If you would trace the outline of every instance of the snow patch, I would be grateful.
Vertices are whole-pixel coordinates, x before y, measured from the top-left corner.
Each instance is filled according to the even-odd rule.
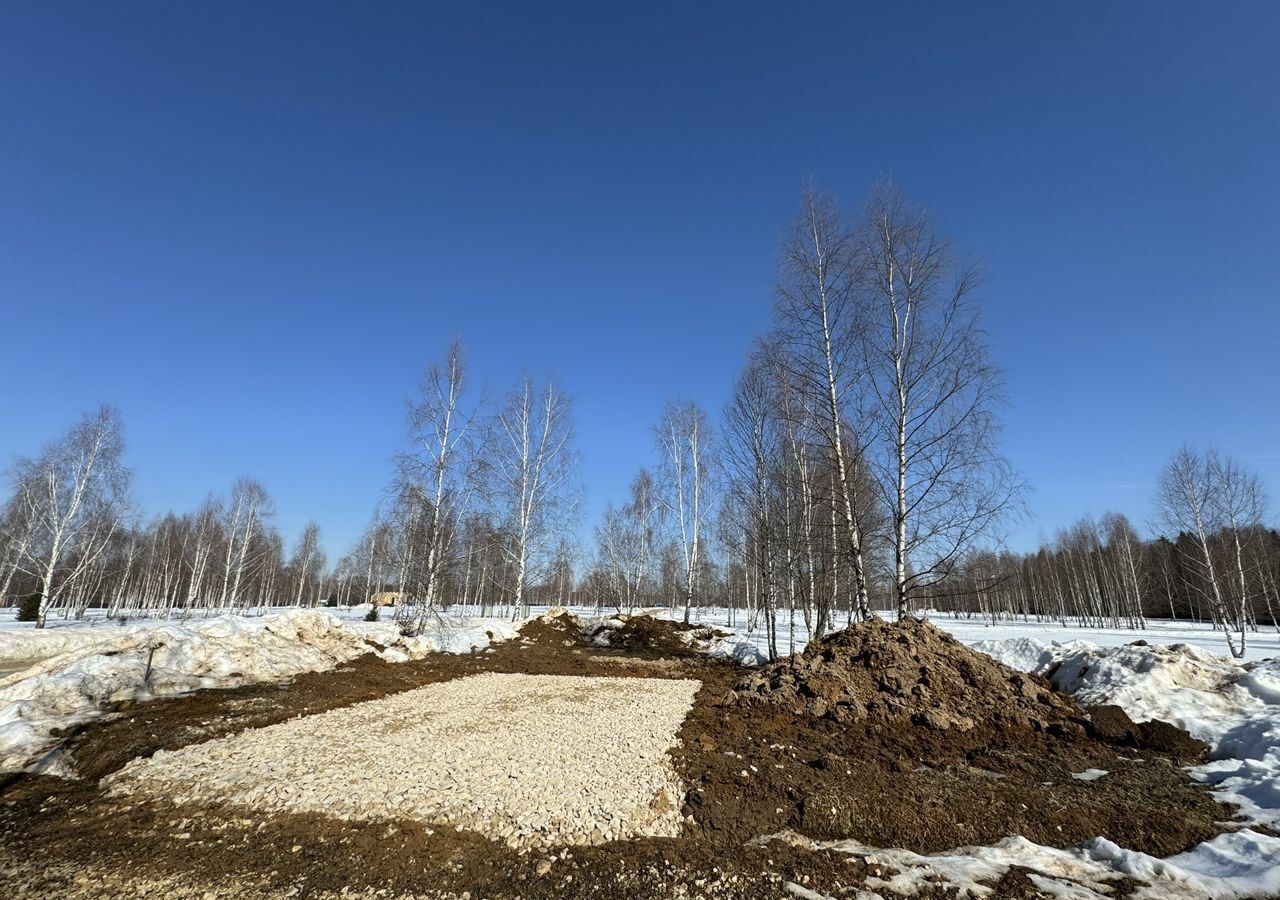
[[[1219,900],[1273,896],[1280,892],[1280,839],[1245,829],[1234,833],[1220,835],[1183,853],[1164,859],[1125,849],[1103,838],[1096,838],[1084,845],[1083,852],[1090,860],[1108,865],[1116,871],[1147,883],[1134,894],[1143,900],[1160,900],[1164,898],[1213,898]]]
[[[461,652],[509,637],[515,628],[506,622],[452,623],[418,637],[402,637],[393,623],[346,624],[322,611],[296,610],[260,619],[226,615],[196,622],[122,628],[117,630],[84,628],[94,639],[71,639],[67,649],[0,680],[0,771],[32,770],[66,775],[70,765],[63,757],[45,758],[58,742],[53,733],[101,716],[112,703],[180,694],[203,688],[227,688],[249,683],[286,679],[302,672],[327,670],[371,651],[390,661],[402,661],[439,651]],[[55,645],[32,632],[0,633],[0,655],[23,658],[37,642],[46,650]]]
[[[1123,848],[1100,837],[1067,851],[1043,846],[1021,837],[1008,837],[988,847],[965,847],[941,853],[924,855],[905,850],[872,848],[854,841],[814,842],[788,831],[764,840],[780,840],[816,849],[835,850],[862,859],[869,869],[867,887],[908,897],[923,889],[950,888],[960,897],[983,898],[996,896],[989,885],[1001,879],[1013,865],[1030,870],[1029,878],[1044,893],[1074,900],[1102,900],[1113,895],[1116,881],[1127,876],[1145,883],[1134,895],[1143,900],[1211,900],[1266,896],[1280,891],[1280,840],[1247,829],[1218,837],[1187,852],[1163,860]]]
[[[753,642],[742,640],[737,636],[731,634],[727,636],[717,636],[708,641],[700,648],[708,656],[712,658],[732,660],[749,667],[761,667],[768,663],[768,656]]]
[[[1090,768],[1078,773],[1072,773],[1071,778],[1082,781],[1094,781],[1109,774],[1108,770]]]

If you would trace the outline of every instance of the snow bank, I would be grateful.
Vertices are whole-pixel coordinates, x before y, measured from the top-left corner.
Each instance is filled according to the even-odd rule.
[[[437,651],[462,652],[489,644],[489,633],[499,640],[512,632],[505,622],[453,623],[417,638],[401,638],[394,623],[368,623],[368,628],[346,624],[322,611],[299,610],[262,618],[223,616],[197,622],[124,628],[116,630],[82,629],[95,633],[95,639],[41,661],[36,666],[0,679],[0,771],[31,770],[67,774],[53,749],[58,742],[51,733],[96,718],[109,703],[180,694],[202,688],[225,688],[250,683],[285,679],[302,672],[327,670],[371,651],[394,663]],[[0,634],[0,652],[12,659],[31,654],[31,632]]]
[[[101,627],[88,626],[35,629],[33,625],[29,630],[6,629],[0,632],[0,662],[40,659],[114,641],[126,630],[122,628],[105,626]]]
[[[1046,847],[1020,837],[1008,837],[991,846],[965,847],[928,856],[901,849],[879,849],[851,841],[816,842],[788,832],[766,838],[813,848],[838,851],[863,860],[869,869],[866,887],[911,897],[924,889],[950,888],[960,897],[994,897],[994,890],[980,882],[996,882],[1014,865],[1030,870],[1028,877],[1043,894],[1077,900],[1104,900],[1114,895],[1119,880],[1128,876],[1144,883],[1132,895],[1143,900],[1210,900],[1267,896],[1280,891],[1280,867],[1276,863],[1280,840],[1246,830],[1232,834],[1224,834],[1189,851],[1163,860],[1122,848],[1100,837],[1070,851]]]
[[[1081,851],[1088,859],[1108,865],[1116,871],[1146,883],[1133,894],[1141,900],[1162,900],[1166,898],[1212,898],[1222,900],[1280,895],[1280,839],[1245,829],[1238,832],[1221,835],[1184,853],[1162,859],[1122,848],[1108,840],[1097,838],[1085,844]]]
[[[1055,686],[1087,704],[1115,703],[1136,720],[1163,719],[1181,727],[1211,746],[1211,762],[1189,770],[1196,779],[1211,785],[1220,801],[1238,804],[1245,821],[1280,828],[1280,658],[1243,663],[1188,645],[1162,646],[1135,644],[1103,649],[1084,641],[1048,644],[1021,637],[1013,641],[979,642],[971,645],[1010,666],[1048,676]]]
[[[399,662],[421,658],[432,653],[466,653],[474,649],[483,649],[491,643],[509,639],[516,634],[521,623],[514,623],[506,619],[487,618],[475,620],[444,619],[432,624],[423,634],[416,636],[402,636],[399,632],[399,625],[393,621],[345,623],[345,627],[359,634],[366,640],[386,648],[380,655],[389,662]]]
[[[708,642],[704,650],[709,657],[735,660],[744,666],[755,667],[763,666],[769,662],[767,654],[752,641],[744,640],[734,634],[726,637],[716,637]]]

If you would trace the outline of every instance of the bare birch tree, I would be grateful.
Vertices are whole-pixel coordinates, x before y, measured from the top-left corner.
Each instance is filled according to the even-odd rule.
[[[414,494],[414,502],[421,514],[416,520],[416,540],[421,540],[423,546],[416,548],[423,594],[411,612],[406,604],[399,609],[402,616],[411,616],[415,629],[420,632],[439,604],[443,572],[451,560],[450,547],[471,493],[475,473],[471,463],[468,439],[474,414],[461,409],[465,374],[460,345],[455,341],[448,349],[444,364],[431,366],[424,377],[418,396],[409,408],[409,432],[412,449],[399,458],[399,491]]]
[[[692,402],[680,404],[669,402],[655,431],[663,457],[662,470],[667,491],[666,504],[673,515],[684,568],[684,622],[688,623],[695,595],[703,539],[704,519],[708,505],[712,458],[712,430],[706,414]]]
[[[848,560],[855,587],[858,617],[865,620],[870,614],[865,561],[863,524],[858,520],[858,504],[853,491],[858,474],[852,470],[855,459],[861,459],[865,436],[848,426],[849,418],[857,416],[856,392],[864,378],[855,353],[859,325],[856,307],[857,248],[853,233],[846,225],[833,199],[809,189],[803,198],[801,214],[783,251],[776,314],[779,334],[787,351],[784,358],[797,382],[821,401],[820,430],[834,462]]]
[[[643,467],[632,481],[630,501],[617,509],[610,503],[603,512],[601,523],[596,529],[597,571],[618,610],[632,612],[639,603],[646,583],[652,580],[659,509],[653,476]]]
[[[317,580],[324,567],[324,554],[320,547],[321,533],[319,525],[313,521],[307,523],[297,542],[290,564],[297,582],[293,605],[301,606],[305,591],[313,579]]]
[[[1192,536],[1195,556],[1189,561],[1202,569],[1213,621],[1224,630],[1230,652],[1234,657],[1242,658],[1246,648],[1246,624],[1243,615],[1229,609],[1210,542],[1211,536],[1225,525],[1219,496],[1221,471],[1215,454],[1202,455],[1185,445],[1175,453],[1159,479],[1157,499],[1161,521],[1175,536],[1181,533]]]
[[[259,539],[265,529],[266,520],[275,512],[270,497],[261,483],[251,478],[241,477],[233,486],[228,519],[225,523],[226,545],[223,561],[223,576],[218,608],[239,607],[242,601],[241,588],[252,566],[260,561],[261,546]]]
[[[1217,489],[1214,502],[1218,509],[1218,517],[1229,538],[1237,595],[1235,599],[1238,620],[1243,626],[1241,633],[1241,654],[1245,648],[1245,636],[1252,614],[1252,596],[1245,562],[1247,549],[1257,538],[1265,517],[1265,496],[1257,476],[1233,459],[1220,457],[1216,452],[1210,451],[1209,464],[1216,474]]]
[[[37,618],[37,628],[45,625],[49,611],[59,605],[95,567],[121,522],[129,501],[130,472],[122,465],[123,442],[119,414],[105,405],[76,424],[66,436],[48,446],[36,460],[20,460],[15,467],[15,516],[23,522],[24,538],[15,545],[16,568],[35,578],[41,598]]]
[[[527,593],[531,572],[543,559],[559,518],[571,514],[576,501],[571,483],[576,467],[570,399],[551,380],[539,388],[530,377],[525,377],[504,403],[490,424],[485,445],[485,462],[489,475],[489,493],[498,516],[512,535],[507,551],[512,566],[513,612],[527,612]]]
[[[206,576],[219,533],[219,522],[221,515],[219,503],[211,496],[195,514],[192,542],[193,546],[189,561],[184,553],[184,559],[189,569],[189,578],[183,606],[185,610],[190,610],[202,596]]]
[[[727,489],[735,507],[745,514],[739,524],[743,532],[740,542],[745,566],[749,569],[757,590],[756,601],[765,618],[768,653],[772,660],[778,656],[776,628],[776,582],[774,570],[775,519],[770,477],[779,451],[775,386],[770,376],[764,350],[758,347],[754,350],[736,384],[733,396],[725,409],[722,436],[722,453]]]
[[[34,487],[27,482],[34,477],[35,467],[32,460],[20,460],[9,473],[9,480],[13,486],[12,495],[0,512],[0,543],[3,547],[3,552],[0,556],[0,604],[4,604],[15,576],[22,572],[27,553],[36,537],[35,522],[28,500]]]
[[[872,193],[857,249],[859,306],[866,323],[857,330],[875,427],[876,452],[871,454],[892,525],[894,598],[899,619],[911,613],[914,591],[945,579],[967,552],[983,539],[1018,502],[1023,487],[998,448],[1000,430],[996,410],[1003,402],[1003,376],[990,360],[971,294],[978,283],[975,269],[958,263],[947,240],[938,233],[930,216],[886,185]]]

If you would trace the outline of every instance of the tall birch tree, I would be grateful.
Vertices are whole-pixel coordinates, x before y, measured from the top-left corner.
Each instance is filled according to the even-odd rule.
[[[1246,621],[1241,611],[1229,609],[1219,570],[1211,545],[1211,536],[1223,528],[1222,505],[1219,498],[1221,469],[1215,454],[1202,455],[1185,445],[1177,451],[1165,468],[1158,483],[1157,496],[1160,520],[1173,535],[1185,534],[1191,537],[1194,551],[1187,553],[1181,540],[1176,543],[1185,560],[1201,571],[1212,618],[1215,624],[1223,629],[1230,653],[1237,658],[1243,658],[1246,648]]]
[[[776,308],[779,335],[787,352],[784,358],[797,383],[820,401],[819,430],[834,461],[843,539],[854,584],[858,617],[865,620],[870,614],[865,558],[864,528],[858,517],[859,506],[855,493],[859,473],[853,470],[866,439],[857,401],[864,374],[855,351],[859,328],[856,289],[858,269],[857,243],[833,199],[809,189],[803,198],[801,213],[783,250]],[[857,427],[849,427],[850,418],[858,418]]]
[[[34,577],[41,597],[37,617],[37,627],[44,628],[49,611],[64,601],[95,568],[116,530],[120,528],[129,502],[130,472],[122,465],[123,439],[119,414],[107,405],[81,419],[64,437],[48,445],[37,460],[19,460],[15,467],[14,516],[23,522],[23,538],[15,545],[16,569]]]
[[[972,294],[978,282],[976,269],[961,263],[925,211],[907,202],[893,187],[884,185],[871,194],[856,250],[858,303],[863,324],[857,330],[876,444],[871,455],[892,527],[894,601],[899,619],[911,614],[914,592],[945,579],[973,546],[990,537],[1002,518],[1017,505],[1023,486],[999,450],[1000,427],[996,412],[1003,402],[1003,375],[990,359]]]
[[[672,515],[683,562],[683,622],[688,623],[694,600],[702,550],[705,516],[708,505],[712,458],[712,429],[706,413],[692,402],[682,403],[669,402],[655,431],[663,461],[662,470],[667,491],[666,503]]]
[[[316,522],[312,521],[307,523],[298,539],[291,561],[291,567],[297,582],[295,595],[293,601],[295,606],[301,606],[304,595],[308,586],[313,580],[317,580],[324,567],[324,554],[321,548],[321,528]]]
[[[513,612],[527,612],[529,583],[532,571],[545,561],[549,541],[562,518],[572,514],[576,500],[572,481],[576,468],[570,398],[551,380],[539,386],[527,375],[509,395],[491,421],[485,446],[485,462],[489,475],[489,494],[497,515],[511,536],[506,548],[512,570]]]
[[[409,407],[408,418],[411,450],[399,458],[399,491],[413,495],[412,501],[419,512],[415,537],[423,543],[416,550],[423,593],[412,612],[402,606],[402,614],[412,616],[416,630],[421,631],[439,604],[443,575],[451,559],[450,548],[469,498],[475,473],[472,467],[468,437],[474,414],[462,408],[465,371],[460,344],[455,341],[448,349],[444,363],[431,366],[424,377],[418,395]]]

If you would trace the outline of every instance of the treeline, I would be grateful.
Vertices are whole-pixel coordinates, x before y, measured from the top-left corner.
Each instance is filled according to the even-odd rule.
[[[996,620],[1029,617],[1085,626],[1145,628],[1147,616],[1207,622],[1225,633],[1232,654],[1243,657],[1249,634],[1264,625],[1280,629],[1280,533],[1266,526],[1266,502],[1258,477],[1237,461],[1183,447],[1174,456],[1162,474],[1156,495],[1157,520],[1154,524],[1164,535],[1143,541],[1126,518],[1112,512],[1096,522],[1088,518],[1059,533],[1051,544],[1029,555],[985,552],[970,554],[949,585],[934,592],[930,602],[937,609]]]
[[[605,510],[590,551],[575,546],[578,492],[571,403],[555,383],[526,378],[495,404],[475,399],[459,346],[428,371],[410,406],[407,446],[365,535],[329,569],[311,527],[289,555],[271,523],[271,502],[262,486],[247,479],[192,513],[166,516],[140,528],[128,496],[118,416],[105,409],[33,460],[18,461],[3,522],[4,595],[39,594],[39,621],[55,611],[76,615],[91,605],[165,613],[251,609],[284,603],[352,603],[390,592],[404,627],[419,629],[439,610],[454,605],[520,614],[532,603],[568,601],[627,609],[660,604],[689,610],[706,603],[744,608],[752,625],[764,623],[774,654],[800,621],[813,634],[870,613],[879,602],[906,616],[994,533],[1005,514],[1018,506],[1021,485],[998,450],[1001,374],[990,362],[973,297],[979,280],[924,211],[883,186],[855,214],[810,191],[781,254],[773,327],[752,346],[730,402],[718,420],[689,401],[670,401],[654,428],[654,465],[636,474],[629,499]]]
[[[0,596],[6,604],[21,600],[41,628],[52,614],[78,618],[94,607],[121,618],[259,611],[271,606],[359,604],[386,593],[394,595],[396,615],[408,629],[420,630],[439,608],[468,603],[488,614],[504,603],[517,613],[538,602],[569,601],[573,591],[573,555],[565,535],[572,534],[577,496],[569,401],[556,385],[525,379],[496,407],[467,403],[461,353],[455,345],[443,365],[430,369],[409,412],[410,448],[397,457],[396,474],[363,539],[329,568],[318,525],[309,522],[290,551],[273,523],[274,506],[265,486],[248,477],[238,480],[227,497],[212,496],[193,513],[170,513],[142,525],[130,494],[131,474],[124,465],[121,416],[108,406],[88,416],[36,457],[19,459],[8,472],[12,492],[0,510]]]
[[[771,655],[791,652],[799,628],[811,637],[886,608],[901,618],[927,608],[996,619],[1019,616],[1097,626],[1143,627],[1149,615],[1208,620],[1229,634],[1233,652],[1242,653],[1249,629],[1276,622],[1278,549],[1256,477],[1232,460],[1181,450],[1163,473],[1157,498],[1159,539],[1146,540],[1122,515],[1078,523],[1033,555],[998,552],[1001,527],[1022,508],[1023,483],[999,450],[1002,373],[992,364],[976,304],[977,272],[952,247],[929,214],[885,185],[854,212],[811,190],[781,250],[772,325],[751,345],[727,406],[715,416],[688,401],[670,400],[653,427],[653,459],[635,474],[627,497],[605,507],[589,547],[581,546],[573,404],[556,382],[526,377],[493,402],[478,397],[457,344],[426,372],[408,407],[406,441],[380,503],[357,544],[330,565],[314,522],[288,548],[273,523],[273,505],[265,486],[247,477],[191,512],[167,514],[143,525],[131,499],[118,413],[104,406],[33,458],[18,460],[9,471],[10,494],[0,510],[0,602],[32,597],[38,622],[99,607],[117,615],[193,615],[291,605],[354,605],[390,596],[402,628],[419,631],[444,609],[521,616],[533,605],[577,604],[628,611],[659,606],[689,614],[698,606],[721,606],[767,632]]]
[[[272,523],[273,505],[265,487],[251,479],[237,480],[228,497],[210,496],[196,512],[166,514],[145,525],[139,524],[130,492],[131,473],[122,465],[123,439],[119,413],[104,406],[78,423],[62,438],[46,446],[39,457],[19,460],[9,472],[12,493],[0,512],[0,598],[29,600],[28,613],[41,627],[51,614],[80,618],[89,608],[104,608],[113,616],[252,610],[283,602],[314,604],[326,587],[326,564],[318,525],[309,522],[290,553]]]

